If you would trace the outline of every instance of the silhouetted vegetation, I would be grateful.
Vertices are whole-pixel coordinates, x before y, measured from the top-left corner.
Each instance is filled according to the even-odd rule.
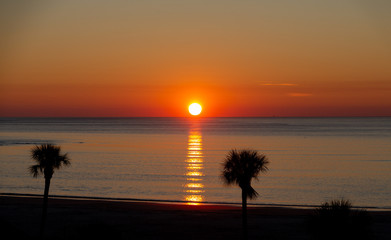
[[[45,179],[45,185],[43,203],[41,224],[40,235],[43,236],[47,213],[48,198],[50,183],[55,170],[59,169],[63,166],[70,166],[70,160],[67,153],[61,155],[61,147],[50,144],[44,144],[40,146],[36,146],[31,149],[31,158],[37,163],[29,167],[30,172],[34,178],[38,177],[38,175],[43,174]]]
[[[346,200],[334,200],[329,203],[326,202],[316,209],[314,213],[311,217],[308,226],[312,239],[322,240],[325,239],[371,239],[371,219],[366,210],[354,210],[350,201]]]
[[[243,234],[244,238],[247,239],[247,198],[251,199],[255,199],[259,194],[252,188],[251,183],[252,179],[258,180],[258,176],[260,172],[265,172],[268,170],[267,166],[269,162],[264,154],[260,154],[254,150],[231,150],[227,155],[223,164],[222,178],[225,184],[229,185],[236,184],[241,188],[242,192],[242,212]]]

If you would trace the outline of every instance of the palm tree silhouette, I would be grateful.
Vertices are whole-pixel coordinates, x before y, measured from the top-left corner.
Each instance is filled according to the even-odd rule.
[[[225,184],[230,185],[234,184],[239,186],[242,190],[242,217],[243,233],[244,239],[247,239],[247,198],[251,199],[255,199],[259,194],[251,187],[251,182],[253,178],[258,180],[258,176],[260,172],[266,172],[268,168],[269,161],[265,155],[261,154],[254,150],[231,150],[226,156],[225,160],[223,164],[222,178]]]
[[[43,144],[40,146],[36,146],[31,149],[31,158],[37,163],[29,167],[30,172],[34,178],[38,177],[38,175],[43,174],[45,179],[45,184],[43,205],[42,214],[40,234],[42,238],[43,236],[44,228],[46,220],[48,200],[48,196],[50,184],[51,179],[55,170],[55,169],[59,169],[63,166],[70,166],[70,160],[67,153],[61,155],[61,147],[50,144]]]
[[[333,239],[353,239],[357,240],[372,239],[371,227],[372,223],[371,217],[365,209],[353,209],[352,203],[348,200],[341,199],[323,203],[320,207],[316,208],[313,214],[308,220],[308,229],[312,239],[318,240]]]

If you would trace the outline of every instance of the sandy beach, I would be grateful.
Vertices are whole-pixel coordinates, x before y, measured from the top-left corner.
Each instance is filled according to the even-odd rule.
[[[134,201],[118,201],[83,199],[57,198],[50,198],[49,204],[46,234],[46,239],[241,239],[241,210],[240,206],[220,205],[192,205],[169,203],[161,203]],[[283,207],[249,207],[249,239],[309,239],[307,228],[308,216],[312,213],[312,209],[289,208]],[[42,198],[29,196],[11,196],[1,195],[0,200],[0,223],[2,235],[7,239],[12,238],[29,239],[37,237],[39,230],[42,202]],[[373,221],[372,227],[375,239],[389,239],[391,235],[391,211],[370,211]]]

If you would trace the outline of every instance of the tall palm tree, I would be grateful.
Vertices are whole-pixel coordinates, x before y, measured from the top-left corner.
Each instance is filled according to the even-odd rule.
[[[231,150],[226,156],[224,163],[223,162],[222,178],[225,184],[230,185],[234,184],[239,186],[242,190],[242,217],[243,231],[244,239],[247,239],[247,198],[251,199],[255,199],[259,194],[252,188],[251,184],[252,178],[258,180],[258,176],[260,172],[266,172],[268,168],[269,161],[265,155],[261,154],[254,150]]]
[[[43,204],[42,214],[41,225],[40,233],[42,238],[43,235],[47,212],[48,198],[50,183],[52,177],[55,170],[59,169],[63,166],[70,166],[70,160],[67,153],[61,155],[61,147],[50,144],[43,144],[40,146],[36,146],[31,149],[31,157],[35,162],[36,164],[29,167],[30,172],[32,176],[36,178],[41,174],[43,174],[45,179],[45,184]]]

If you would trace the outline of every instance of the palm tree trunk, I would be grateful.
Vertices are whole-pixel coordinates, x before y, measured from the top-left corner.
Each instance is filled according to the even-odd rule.
[[[243,239],[246,240],[248,239],[247,222],[247,194],[245,190],[243,188],[242,190],[242,225],[243,235]]]
[[[42,214],[41,223],[40,234],[41,238],[43,238],[45,226],[47,214],[48,198],[50,184],[51,178],[46,178],[45,176],[45,185],[44,194],[43,203]]]

